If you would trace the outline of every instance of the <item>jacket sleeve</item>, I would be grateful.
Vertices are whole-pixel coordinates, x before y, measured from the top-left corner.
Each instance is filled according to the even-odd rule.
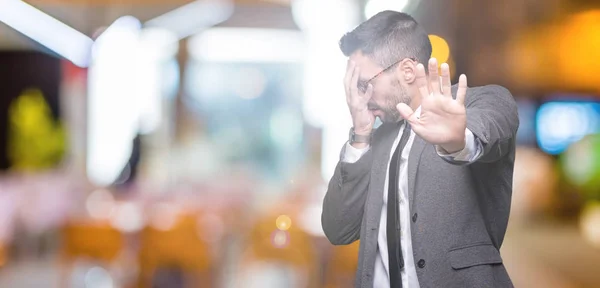
[[[348,163],[340,160],[336,166],[334,174],[330,180],[323,204],[323,211],[321,217],[322,226],[326,236],[333,245],[344,245],[349,244],[359,239],[361,225],[363,217],[364,208],[367,196],[370,179],[370,174],[373,158],[372,149],[363,154],[355,163]],[[344,152],[346,146],[343,147],[340,159],[343,158]]]
[[[474,163],[481,162],[486,163],[495,162],[507,154],[514,142],[519,124],[518,112],[517,105],[511,94],[506,88],[496,85],[491,85],[478,88],[472,95],[467,95],[466,103],[467,119],[467,127],[474,135],[481,145],[482,150],[481,155]]]

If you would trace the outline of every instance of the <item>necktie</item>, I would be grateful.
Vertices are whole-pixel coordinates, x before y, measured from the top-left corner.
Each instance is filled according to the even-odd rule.
[[[386,228],[387,236],[388,253],[389,263],[390,287],[395,288],[402,287],[401,275],[400,272],[404,267],[404,262],[402,254],[400,238],[400,230],[399,207],[398,198],[399,186],[399,170],[401,155],[410,135],[410,126],[407,121],[403,121],[406,123],[400,140],[397,147],[394,152],[390,163],[389,176],[387,206],[387,224]]]

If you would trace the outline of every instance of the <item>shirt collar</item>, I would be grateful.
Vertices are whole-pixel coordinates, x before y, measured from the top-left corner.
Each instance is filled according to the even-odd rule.
[[[419,117],[420,117],[421,113],[421,106],[419,106],[415,111],[416,116]]]

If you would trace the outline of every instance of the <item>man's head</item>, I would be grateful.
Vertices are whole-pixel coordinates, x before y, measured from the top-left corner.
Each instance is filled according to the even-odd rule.
[[[395,106],[400,103],[405,103],[414,109],[419,105],[420,101],[415,83],[416,73],[416,65],[422,62],[426,68],[432,51],[432,47],[428,35],[420,25],[408,14],[392,11],[382,11],[361,24],[352,31],[344,35],[340,40],[340,50],[360,67],[360,77],[358,83],[359,91],[365,92],[369,83],[373,86],[373,93],[369,105],[369,109],[384,122],[396,122],[402,119]]]

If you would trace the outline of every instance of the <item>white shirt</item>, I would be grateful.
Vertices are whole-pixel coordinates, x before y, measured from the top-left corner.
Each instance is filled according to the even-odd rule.
[[[408,159],[414,138],[415,134],[411,129],[411,134],[401,154],[399,173],[399,197],[400,227],[401,225],[400,238],[405,267],[401,271],[402,287],[408,288],[419,287],[412,246],[410,219],[407,171],[408,167]],[[384,202],[381,213],[378,238],[378,252],[376,258],[374,276],[373,274],[374,288],[389,288],[390,284],[389,280],[387,236],[386,226],[387,222],[387,197],[389,174],[390,157],[387,168],[383,194]],[[466,144],[464,149],[455,153],[448,154],[439,147],[436,146],[436,151],[440,157],[448,157],[455,160],[472,162],[479,158],[482,151],[482,147],[480,142],[476,141],[475,137],[470,130],[466,129],[465,134]],[[343,161],[351,164],[355,162],[371,148],[369,147],[358,149],[347,143]],[[405,124],[403,124],[391,148],[390,156],[391,156],[398,145],[404,129]],[[414,112],[420,114],[420,107]]]

